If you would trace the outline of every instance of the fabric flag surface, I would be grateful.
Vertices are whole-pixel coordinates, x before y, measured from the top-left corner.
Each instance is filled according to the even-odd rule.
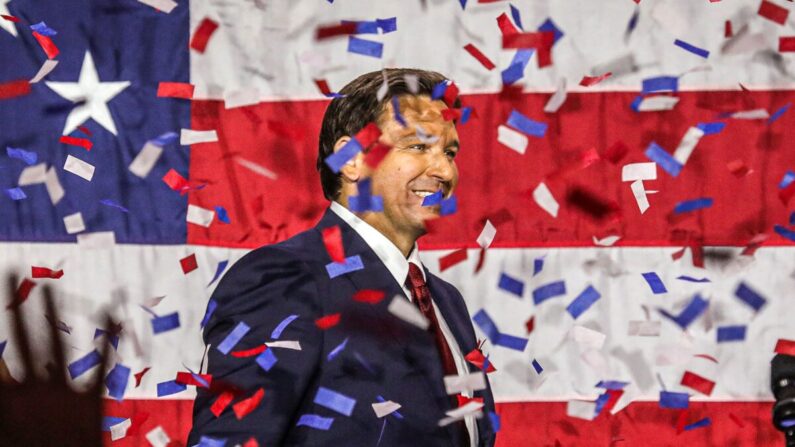
[[[795,99],[795,56],[788,42],[795,30],[786,17],[793,4],[782,0],[451,1],[263,0],[240,2],[169,0],[0,0],[0,142],[6,149],[0,156],[0,275],[12,271],[34,283],[54,285],[75,386],[84,385],[102,312],[110,308],[123,327],[116,346],[114,388],[107,398],[108,444],[123,446],[166,445],[164,439],[186,442],[196,386],[210,386],[199,374],[204,351],[200,327],[219,277],[249,250],[287,238],[314,225],[327,206],[315,167],[320,123],[331,96],[358,75],[390,66],[436,70],[456,83],[465,107],[456,124],[461,142],[456,212],[440,219],[420,241],[422,263],[462,291],[489,364],[498,413],[491,416],[499,445],[775,445],[781,436],[770,423],[769,363],[778,340],[795,339],[795,314],[788,299],[795,284],[795,232],[791,197],[795,191],[795,118],[788,108]],[[294,349],[287,316],[267,349],[243,353],[268,364],[281,349]],[[6,313],[0,326],[0,354],[14,376],[22,368]],[[48,330],[35,288],[21,306],[39,337]],[[227,402],[242,416],[269,395],[267,391]],[[222,347],[231,354],[248,329],[240,325]],[[109,429],[130,419],[137,430]],[[130,380],[115,380],[129,368]]]

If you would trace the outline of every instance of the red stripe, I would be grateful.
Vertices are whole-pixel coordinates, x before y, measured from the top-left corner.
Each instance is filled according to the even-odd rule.
[[[771,402],[690,402],[686,425],[706,417],[710,418],[712,425],[676,434],[678,411],[660,409],[655,402],[636,402],[614,415],[604,414],[591,421],[580,420],[566,416],[566,402],[524,402],[498,404],[497,411],[501,420],[501,429],[497,435],[497,447],[506,447],[532,445],[555,445],[556,440],[563,446],[585,445],[626,447],[637,446],[659,447],[674,445],[703,446],[758,446],[783,445],[783,435],[774,429],[770,420]],[[106,399],[106,416],[130,417],[139,412],[150,413],[137,434],[111,443],[110,435],[106,433],[106,445],[116,447],[149,447],[144,435],[160,424],[172,440],[185,444],[191,424],[193,402],[188,400],[126,400],[120,403]]]
[[[457,160],[461,179],[457,190],[459,211],[434,225],[435,232],[421,239],[422,249],[451,249],[477,246],[475,242],[487,216],[505,207],[513,218],[499,226],[492,247],[560,247],[593,246],[592,236],[621,235],[620,246],[682,246],[675,234],[694,233],[706,245],[744,246],[758,233],[772,234],[764,245],[787,245],[791,243],[772,232],[773,225],[788,223],[788,211],[778,198],[778,184],[788,169],[795,169],[795,152],[788,150],[787,142],[795,140],[795,114],[789,111],[768,127],[766,120],[728,120],[723,132],[703,137],[679,176],[674,178],[658,168],[658,180],[644,182],[646,189],[661,192],[649,195],[650,209],[641,216],[628,183],[621,183],[622,164],[649,161],[643,153],[652,140],[672,154],[688,128],[700,122],[718,121],[718,113],[761,108],[773,111],[795,99],[794,91],[736,92],[738,91],[680,92],[680,102],[672,112],[636,113],[629,108],[637,93],[625,92],[571,93],[556,115],[541,112],[551,94],[525,94],[514,101],[501,101],[497,94],[463,95],[464,103],[477,109],[480,117],[458,126],[462,147]],[[192,105],[192,128],[218,129],[219,143],[209,143],[191,154],[190,180],[208,184],[205,189],[190,192],[190,203],[204,207],[225,206],[233,223],[228,225],[188,226],[188,244],[252,248],[284,239],[314,225],[329,203],[323,198],[315,165],[319,127],[328,101],[265,102],[246,109],[262,123],[281,122],[304,128],[302,140],[289,139],[254,121],[240,109],[225,110],[221,101],[195,101]],[[497,143],[497,126],[504,123],[514,108],[531,118],[549,124],[544,138],[533,138],[524,156]],[[620,206],[620,220],[595,222],[565,202],[566,193],[578,186]],[[562,207],[555,219],[536,205],[529,192],[554,171],[565,173],[546,183]],[[618,142],[630,149],[617,165],[601,160],[582,168],[566,172],[592,146],[602,155]],[[675,203],[699,197],[713,197],[714,206],[673,219]],[[278,180],[267,179],[241,167],[234,159],[238,155],[278,173]],[[754,172],[738,178],[729,165],[738,159]]]

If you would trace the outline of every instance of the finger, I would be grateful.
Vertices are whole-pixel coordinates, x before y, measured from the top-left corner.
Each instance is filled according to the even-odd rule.
[[[65,377],[64,373],[66,366],[65,356],[60,332],[57,328],[57,325],[60,320],[53,301],[52,287],[48,286],[44,286],[44,297],[46,314],[50,316],[51,320],[49,327],[50,343],[51,357],[54,362],[54,369],[51,375],[52,380],[58,383],[65,383]]]
[[[12,312],[12,321],[17,348],[22,359],[23,371],[23,376],[19,379],[24,381],[35,378],[35,372],[33,366],[33,357],[30,348],[30,344],[21,311],[20,304],[16,302],[17,296],[17,287],[18,277],[12,273],[8,279],[9,306]]]
[[[103,330],[105,331],[100,352],[100,364],[96,374],[93,386],[95,394],[102,395],[103,391],[105,372],[110,362],[111,348],[111,337],[115,335],[113,328],[113,322],[109,314],[105,314],[105,320]]]

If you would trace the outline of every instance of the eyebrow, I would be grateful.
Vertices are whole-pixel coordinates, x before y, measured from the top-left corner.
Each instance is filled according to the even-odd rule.
[[[407,140],[421,140],[415,133],[408,133],[397,139],[396,144],[398,144]],[[458,140],[454,140],[447,144],[445,148],[455,147],[455,148],[460,150],[460,144]]]

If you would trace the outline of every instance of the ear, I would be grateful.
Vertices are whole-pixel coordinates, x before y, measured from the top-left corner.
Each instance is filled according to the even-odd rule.
[[[340,169],[340,173],[344,181],[351,183],[355,183],[363,177],[362,167],[364,166],[363,159],[364,154],[360,152],[344,164]],[[352,137],[344,136],[337,140],[334,146],[334,152],[338,151],[350,141]]]

